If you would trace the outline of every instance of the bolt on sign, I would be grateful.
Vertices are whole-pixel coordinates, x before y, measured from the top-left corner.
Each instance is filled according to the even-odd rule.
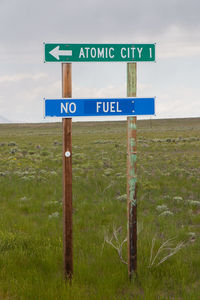
[[[44,44],[44,52],[45,62],[128,62],[151,61],[155,61],[155,44],[50,44],[46,43],[48,44]]]

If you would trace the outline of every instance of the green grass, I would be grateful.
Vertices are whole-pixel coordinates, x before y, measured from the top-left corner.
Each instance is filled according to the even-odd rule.
[[[74,263],[74,276],[72,286],[66,285],[63,279],[62,250],[62,124],[42,124],[0,125],[0,299],[18,299],[22,300],[43,299],[153,299],[200,299],[200,173],[200,119],[168,120],[138,121],[138,181],[139,185],[138,196],[138,273],[131,283],[128,281],[127,266],[121,262],[115,249],[104,241],[105,237],[111,238],[114,228],[120,228],[119,238],[122,242],[126,236],[126,202],[124,194],[126,194],[126,122],[73,123],[73,211]],[[149,268],[152,245],[154,238],[156,242],[152,252],[153,259],[162,243],[174,237],[171,248],[183,241],[184,246],[174,255],[161,264],[157,265],[169,252],[163,251]],[[123,255],[126,261],[126,244],[124,244]]]

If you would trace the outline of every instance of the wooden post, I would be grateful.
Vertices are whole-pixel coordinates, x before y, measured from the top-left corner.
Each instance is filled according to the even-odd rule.
[[[128,245],[128,274],[131,281],[133,272],[136,272],[137,268],[137,176],[136,178],[137,170],[136,162],[137,156],[137,138],[136,134],[137,132],[136,128],[136,123],[137,117],[128,117],[127,120],[127,209],[128,231],[127,243]],[[136,63],[127,63],[127,97],[136,97],[136,88],[137,80],[136,71],[137,71],[136,67]]]
[[[72,118],[62,118],[63,126],[63,236],[64,258],[64,274],[65,278],[71,281],[73,273],[73,253],[72,230]],[[62,98],[72,98],[72,92],[71,63],[62,63]]]

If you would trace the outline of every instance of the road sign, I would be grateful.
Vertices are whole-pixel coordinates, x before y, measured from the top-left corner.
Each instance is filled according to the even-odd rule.
[[[46,43],[48,44],[44,44],[45,58],[45,62],[126,62],[149,61],[155,61],[155,44],[62,44],[52,44]]]
[[[45,110],[44,117],[60,117],[67,118],[65,117],[86,116],[86,117],[93,116],[125,116],[148,115],[155,115],[155,98],[118,98],[84,99],[80,99],[64,98],[62,99],[45,99]]]

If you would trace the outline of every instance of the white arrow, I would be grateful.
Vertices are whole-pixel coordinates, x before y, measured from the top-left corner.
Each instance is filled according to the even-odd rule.
[[[53,56],[58,60],[59,60],[59,56],[72,56],[72,50],[59,50],[59,46],[55,46],[57,47],[55,48],[49,52],[52,56]]]

